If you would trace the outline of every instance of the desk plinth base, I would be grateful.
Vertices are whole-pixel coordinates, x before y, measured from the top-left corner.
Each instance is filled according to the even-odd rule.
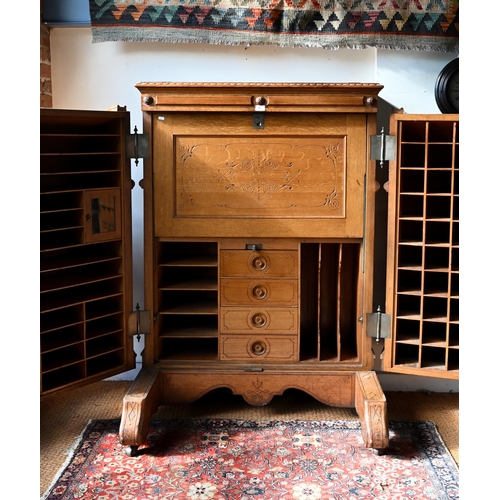
[[[139,446],[146,443],[151,418],[160,406],[192,402],[212,390],[223,387],[228,388],[236,395],[241,395],[247,403],[256,406],[262,406],[270,402],[274,396],[281,395],[287,389],[299,389],[309,394],[321,402],[330,406],[355,408],[360,418],[363,438],[365,446],[383,452],[388,445],[387,402],[375,372],[371,371],[362,371],[342,372],[289,370],[285,371],[257,371],[206,370],[183,368],[153,368],[141,370],[124,398],[120,430],[120,443],[126,447],[127,456],[134,456]]]

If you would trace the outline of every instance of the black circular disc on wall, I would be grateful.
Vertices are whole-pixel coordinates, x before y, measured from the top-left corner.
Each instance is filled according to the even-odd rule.
[[[448,63],[442,70],[438,76],[435,86],[435,97],[436,103],[442,113],[459,113],[459,59],[457,58]]]

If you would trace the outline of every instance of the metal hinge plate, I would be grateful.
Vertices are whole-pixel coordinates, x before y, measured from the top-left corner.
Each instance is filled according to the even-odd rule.
[[[395,159],[395,136],[387,135],[382,127],[380,135],[370,136],[370,160],[378,160],[380,164],[382,168],[385,161],[390,161]]]
[[[137,131],[137,126],[134,126],[134,134],[126,134],[126,151],[127,157],[135,159],[135,164],[138,165],[139,158],[149,158],[149,134],[139,134]]]
[[[128,332],[127,332],[129,336],[136,336],[139,341],[142,334],[146,335],[150,333],[150,312],[146,310],[141,310],[138,303],[134,312],[129,313],[128,322]]]
[[[368,337],[375,338],[377,343],[379,343],[381,339],[386,339],[391,337],[391,316],[388,314],[380,312],[382,311],[379,305],[376,313],[370,313],[366,315],[366,333]]]

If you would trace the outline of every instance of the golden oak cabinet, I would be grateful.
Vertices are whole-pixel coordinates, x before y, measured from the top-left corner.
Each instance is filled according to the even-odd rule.
[[[149,150],[144,163],[145,308],[134,312],[131,305],[130,194],[131,184],[124,137],[129,121],[128,112],[88,112],[41,110],[41,293],[41,394],[93,381],[134,367],[132,342],[139,320],[146,335],[142,369],[124,399],[119,439],[132,456],[146,440],[150,418],[159,406],[191,401],[216,388],[227,387],[253,405],[263,405],[289,388],[301,389],[328,405],[355,408],[360,418],[365,445],[382,451],[388,444],[386,401],[373,367],[372,337],[385,344],[384,370],[458,378],[458,116],[394,114],[391,126],[397,136],[397,160],[390,162],[389,195],[388,286],[387,315],[375,312],[373,301],[375,178],[376,162],[370,159],[370,137],[375,135],[379,84],[140,83],[144,131],[149,137]],[[381,331],[381,325],[390,325],[391,339]]]

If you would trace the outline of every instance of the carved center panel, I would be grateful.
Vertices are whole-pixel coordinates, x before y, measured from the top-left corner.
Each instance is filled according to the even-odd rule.
[[[176,192],[175,215],[179,217],[214,216],[229,217],[310,217],[345,218],[345,137],[316,137],[312,138],[288,137],[227,137],[220,138],[184,136],[176,138],[175,160]]]

